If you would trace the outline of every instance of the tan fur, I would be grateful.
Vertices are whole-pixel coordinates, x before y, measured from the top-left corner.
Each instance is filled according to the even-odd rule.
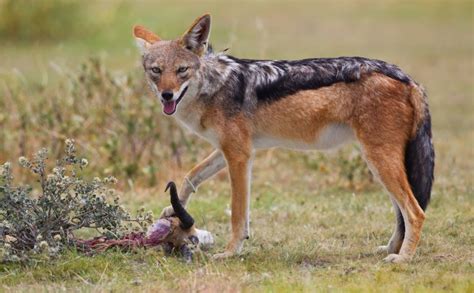
[[[322,128],[332,122],[348,122],[353,107],[351,97],[351,91],[346,84],[339,83],[331,86],[314,90],[301,91],[293,95],[284,98],[265,106],[258,108],[254,121],[254,126],[257,133],[264,133],[272,136],[295,140],[299,140],[309,143],[315,140]],[[272,116],[272,120],[267,118]]]
[[[425,112],[427,106],[424,97],[424,89],[418,85],[412,83],[411,86],[410,102],[414,110],[414,121],[411,133],[411,136],[414,137],[418,128],[419,124],[423,121]]]
[[[205,159],[197,165],[190,170],[186,175],[179,194],[180,200],[184,206],[186,205],[190,194],[204,181],[208,179],[214,175],[225,167],[225,162],[222,158],[221,151],[215,150]]]
[[[248,120],[240,115],[226,123],[226,128],[221,130],[223,130],[221,138],[222,151],[227,161],[230,180],[232,188],[231,216],[232,230],[232,236],[231,240],[227,246],[227,251],[233,254],[241,250],[242,241],[248,237],[248,223],[249,211],[248,209],[250,193],[249,173],[252,155],[250,126]]]
[[[331,86],[313,90],[302,91],[265,106],[258,108],[254,121],[256,131],[284,138],[300,140],[306,142],[313,142],[322,128],[330,123],[348,123],[356,130],[359,124],[367,127],[374,133],[390,134],[404,137],[400,140],[405,144],[408,137],[413,137],[413,130],[421,120],[424,107],[419,88],[415,86],[409,86],[380,74],[372,73],[362,77],[360,81],[348,84],[344,83],[337,83]],[[394,125],[388,125],[383,129],[377,131],[378,121],[387,119],[389,117],[393,118]],[[404,124],[410,127],[409,135],[399,133],[400,127],[404,130]],[[399,112],[405,113],[399,117]],[[385,136],[379,138],[384,141]]]
[[[419,241],[422,226],[424,219],[424,213],[418,204],[411,190],[407,177],[404,163],[406,142],[412,137],[413,125],[417,123],[416,116],[418,109],[414,109],[412,102],[412,88],[401,83],[380,75],[373,75],[364,82],[365,93],[359,97],[351,122],[357,137],[363,148],[366,159],[376,175],[382,182],[400,209],[404,218],[406,228],[405,237],[398,256],[391,255],[391,261],[399,261],[404,258],[408,259],[412,257]]]
[[[425,218],[423,210],[419,206],[412,192],[408,182],[403,163],[404,155],[404,151],[401,147],[386,145],[381,146],[371,145],[370,141],[363,143],[367,160],[375,169],[378,176],[400,209],[404,218],[406,227],[405,238],[400,248],[400,243],[396,243],[395,251],[392,253],[398,253],[400,257],[409,259],[413,256],[420,238],[421,230]],[[399,251],[396,250],[398,247]]]
[[[183,82],[178,77],[175,72],[175,68],[170,68],[170,70],[165,70],[167,71],[163,72],[162,76],[157,84],[158,89],[162,92],[164,91],[168,91],[177,92],[181,86]]]
[[[150,44],[160,41],[160,38],[155,34],[144,27],[139,25],[135,25],[133,29],[133,33],[136,38],[140,38],[144,40]]]

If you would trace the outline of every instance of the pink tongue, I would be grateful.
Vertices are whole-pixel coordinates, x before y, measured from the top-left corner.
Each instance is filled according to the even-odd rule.
[[[164,109],[163,107],[163,109],[166,114],[170,115],[174,113],[176,109],[176,101],[173,101],[169,102],[163,102]]]

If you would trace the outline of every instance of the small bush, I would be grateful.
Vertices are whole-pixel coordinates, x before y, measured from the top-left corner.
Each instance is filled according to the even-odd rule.
[[[0,167],[0,260],[12,261],[19,260],[28,260],[33,255],[39,255],[49,257],[57,256],[63,248],[74,246],[77,232],[86,229],[91,229],[100,235],[109,238],[119,238],[132,229],[142,231],[152,222],[152,215],[141,210],[136,218],[132,218],[128,212],[121,206],[115,190],[108,186],[117,182],[114,177],[96,178],[89,180],[81,178],[82,170],[87,167],[88,163],[86,159],[77,157],[73,140],[67,140],[65,154],[57,163],[55,167],[49,173],[46,163],[48,153],[46,149],[42,149],[30,160],[24,157],[20,157],[19,164],[34,174],[39,181],[39,194],[35,195],[34,189],[30,186],[14,186],[10,162]],[[128,223],[137,223],[131,227]],[[114,197],[113,201],[107,200]]]
[[[87,171],[103,176],[114,176],[128,179],[141,186],[155,186],[159,179],[169,180],[169,169],[163,170],[160,166],[180,167],[181,162],[194,161],[205,156],[210,150],[192,136],[184,134],[183,130],[170,119],[161,114],[161,107],[158,101],[149,95],[143,77],[142,69],[126,73],[110,71],[99,58],[90,58],[78,66],[77,70],[71,72],[66,68],[60,68],[62,77],[58,85],[43,87],[26,87],[18,80],[12,79],[6,86],[5,99],[0,99],[0,128],[6,131],[0,131],[0,161],[29,154],[45,145],[49,145],[50,157],[56,159],[61,156],[65,138],[74,137],[78,146],[90,157],[95,157]],[[24,174],[14,171],[17,177]]]

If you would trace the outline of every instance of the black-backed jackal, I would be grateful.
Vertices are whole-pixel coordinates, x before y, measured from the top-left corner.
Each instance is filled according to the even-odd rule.
[[[210,29],[210,15],[204,15],[195,21],[182,37],[172,40],[162,40],[155,34],[140,26],[134,27],[134,35],[141,50],[144,70],[149,86],[162,103],[164,113],[175,117],[179,123],[211,143],[216,149],[213,153],[189,172],[183,181],[179,197],[184,206],[198,185],[227,166],[232,188],[231,217],[232,235],[225,252],[217,254],[215,258],[224,258],[240,252],[243,242],[249,235],[249,203],[252,161],[255,149],[282,147],[297,149],[330,149],[354,138],[359,142],[370,169],[388,191],[396,213],[396,223],[393,235],[387,245],[378,248],[389,255],[384,259],[389,262],[403,262],[411,259],[419,242],[425,216],[424,211],[429,201],[433,179],[434,151],[431,139],[431,123],[426,97],[422,88],[396,66],[381,61],[357,57],[321,58],[290,61],[241,59],[212,51],[208,45]],[[161,215],[168,216],[174,212],[169,206]]]

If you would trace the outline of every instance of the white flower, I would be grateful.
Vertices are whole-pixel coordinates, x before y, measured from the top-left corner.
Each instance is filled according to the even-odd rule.
[[[69,146],[74,144],[74,140],[72,139],[66,139],[65,142],[66,145]]]
[[[82,167],[87,167],[89,163],[87,159],[83,158],[80,163]]]
[[[40,249],[44,250],[48,248],[49,246],[49,244],[45,241],[41,241],[39,244]]]
[[[53,173],[59,176],[60,176],[63,170],[63,168],[61,167],[54,167],[52,170]]]
[[[18,160],[18,161],[20,165],[20,166],[25,167],[29,164],[29,162],[27,158],[23,156],[21,156]]]
[[[6,162],[3,164],[3,168],[7,170],[9,170],[11,166],[11,163],[10,162]]]

